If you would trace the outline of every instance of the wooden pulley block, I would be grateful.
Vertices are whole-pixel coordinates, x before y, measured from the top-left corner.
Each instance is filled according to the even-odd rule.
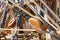
[[[44,24],[45,25],[41,24],[41,22],[35,18],[30,18],[28,21],[33,25],[38,28],[44,30],[44,31],[47,30],[48,26]],[[36,17],[37,17],[37,16],[36,15]]]
[[[12,9],[13,7],[9,5],[7,8],[7,13],[6,20],[4,24],[4,28],[10,27],[11,29],[11,27],[7,25],[11,24],[9,23],[13,18],[15,14],[13,10]]]
[[[33,25],[38,28],[41,28],[42,24],[41,26],[40,20],[39,22],[36,18],[30,18],[28,21]]]

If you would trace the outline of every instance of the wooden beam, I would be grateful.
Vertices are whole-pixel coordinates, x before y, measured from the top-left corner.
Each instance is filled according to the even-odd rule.
[[[37,31],[34,29],[0,29],[0,31],[8,30],[15,31]]]
[[[55,18],[56,19],[59,21],[60,21],[60,19],[50,8],[46,5],[44,1],[40,0],[47,8],[52,14]]]

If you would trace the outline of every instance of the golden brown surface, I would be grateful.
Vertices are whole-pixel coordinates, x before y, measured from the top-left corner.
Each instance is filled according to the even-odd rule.
[[[44,30],[44,31],[47,30],[48,26],[46,24],[42,25],[39,20],[38,20],[34,18],[30,18],[28,21],[33,25],[38,28]]]

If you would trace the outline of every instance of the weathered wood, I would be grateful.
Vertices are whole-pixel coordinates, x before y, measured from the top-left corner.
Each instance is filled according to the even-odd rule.
[[[29,15],[40,20],[41,22],[42,20],[38,17],[39,18],[32,16],[34,15],[30,15],[32,14],[28,12],[24,9],[20,7],[11,1],[9,2],[11,2],[17,7],[18,7]],[[52,25],[52,27],[53,27],[57,30],[55,26],[54,26],[49,22],[47,21],[42,17],[48,24]]]
[[[60,20],[56,14],[46,5],[44,1],[40,0],[47,8],[56,18],[56,20],[57,18],[59,22]]]
[[[50,19],[52,23],[57,26],[58,29],[59,27],[59,25],[53,20],[52,19],[41,7],[35,2],[33,3],[37,6],[38,6],[43,13],[46,14],[49,19],[49,21]]]
[[[12,30],[19,31],[37,31],[34,29],[0,29],[0,30],[4,31],[2,30],[9,30],[14,31]]]

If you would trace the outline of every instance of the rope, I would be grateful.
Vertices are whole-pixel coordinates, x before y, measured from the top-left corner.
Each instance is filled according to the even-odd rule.
[[[35,17],[30,13],[24,9],[22,8],[18,5],[17,5],[13,2],[9,0],[11,3],[14,3],[12,4],[19,8],[25,12],[26,12],[26,14],[30,15],[32,17],[39,19],[41,21],[42,21],[41,18],[37,17]],[[55,29],[57,30],[57,28],[49,22],[47,21],[42,17],[42,19],[43,19]]]

